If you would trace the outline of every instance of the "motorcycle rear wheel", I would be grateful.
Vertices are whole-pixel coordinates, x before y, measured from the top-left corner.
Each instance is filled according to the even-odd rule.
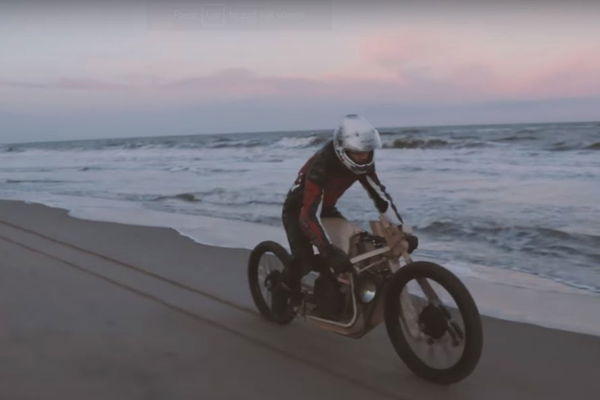
[[[415,262],[407,265],[396,272],[388,288],[385,306],[385,321],[388,335],[397,353],[413,373],[422,378],[440,384],[452,384],[466,378],[475,368],[481,356],[483,341],[483,335],[480,314],[474,301],[467,289],[457,277],[445,268],[431,262]],[[419,292],[423,286],[416,281],[425,282],[433,290],[441,304],[431,300],[425,290]]]
[[[277,286],[283,277],[283,270],[290,267],[292,260],[291,255],[280,244],[270,241],[265,241],[258,244],[253,250],[250,255],[248,263],[248,277],[251,294],[255,304],[263,317],[268,320],[281,324],[287,324],[295,318],[295,314],[290,309],[282,314],[274,312],[272,306],[272,301],[273,291]]]

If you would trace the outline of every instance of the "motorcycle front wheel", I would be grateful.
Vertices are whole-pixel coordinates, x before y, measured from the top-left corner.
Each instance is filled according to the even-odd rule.
[[[389,284],[385,302],[385,321],[388,334],[397,353],[413,373],[422,378],[440,384],[452,384],[466,378],[475,368],[481,356],[483,341],[483,335],[480,314],[474,301],[467,289],[457,277],[445,268],[431,262],[413,262],[397,271]]]

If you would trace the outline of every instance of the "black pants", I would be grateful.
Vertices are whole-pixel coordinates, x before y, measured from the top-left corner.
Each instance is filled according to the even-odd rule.
[[[302,230],[299,221],[301,206],[291,195],[284,204],[282,214],[282,219],[292,254],[293,260],[292,264],[283,275],[286,282],[292,289],[300,289],[300,282],[303,276],[310,272],[313,267],[312,264],[314,260],[314,253],[312,243]]]

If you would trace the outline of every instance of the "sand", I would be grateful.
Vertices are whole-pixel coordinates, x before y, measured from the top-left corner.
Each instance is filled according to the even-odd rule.
[[[414,376],[397,357],[382,326],[358,341],[322,331],[299,319],[285,328],[261,320],[252,303],[246,281],[247,250],[200,245],[170,229],[87,221],[69,217],[64,210],[12,201],[0,201],[0,399],[191,399],[230,399],[383,398],[416,399],[596,399],[600,390],[600,337],[484,317],[485,350],[476,372],[461,383],[449,387],[433,385]]]

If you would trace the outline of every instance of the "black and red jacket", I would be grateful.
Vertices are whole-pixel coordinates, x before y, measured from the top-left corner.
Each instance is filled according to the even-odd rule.
[[[400,225],[402,220],[391,198],[378,178],[374,167],[367,173],[363,175],[356,175],[343,165],[335,153],[332,140],[309,159],[300,170],[294,185],[289,192],[284,207],[294,215],[299,215],[300,227],[304,233],[322,253],[331,243],[320,221],[320,217],[343,217],[335,206],[339,198],[357,179],[367,191],[379,212],[386,215],[392,222]]]

